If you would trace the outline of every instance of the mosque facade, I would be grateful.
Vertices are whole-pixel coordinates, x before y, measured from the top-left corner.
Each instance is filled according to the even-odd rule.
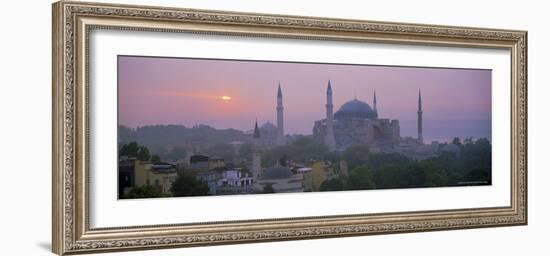
[[[401,138],[399,121],[394,119],[380,118],[378,114],[376,92],[374,92],[372,107],[368,103],[355,98],[342,104],[334,113],[333,94],[331,82],[329,79],[326,92],[325,118],[313,122],[313,138],[316,142],[326,145],[331,152],[341,152],[354,145],[366,145],[372,151],[401,153],[415,158],[431,156],[433,152],[428,145],[423,144],[422,127],[422,100],[420,91],[418,97],[417,124],[418,134],[417,138]],[[280,83],[277,92],[277,103],[276,107],[277,119],[276,125],[268,122],[260,127],[256,121],[252,137],[252,161],[250,167],[254,181],[255,189],[259,191],[267,185],[271,186],[275,192],[295,192],[302,191],[304,175],[292,172],[289,168],[282,166],[275,166],[267,168],[262,167],[261,158],[262,151],[270,147],[285,145],[287,141],[284,132],[284,118],[283,95]]]
[[[401,141],[399,121],[394,119],[380,118],[378,114],[376,92],[374,92],[372,107],[366,102],[356,99],[348,101],[341,105],[337,111],[333,113],[333,92],[331,83],[329,80],[326,93],[326,118],[314,121],[313,134],[313,138],[319,143],[323,143],[332,151],[343,151],[353,145],[365,145],[374,150],[385,151],[394,151],[398,148]],[[417,140],[422,144],[422,105],[421,96],[419,93],[418,110],[418,136]]]
[[[395,152],[402,141],[410,145],[411,141],[403,141],[400,134],[399,120],[379,117],[377,102],[376,91],[374,91],[372,106],[367,102],[359,100],[356,98],[344,103],[334,113],[333,92],[333,88],[329,79],[326,92],[325,118],[314,121],[313,128],[313,137],[316,142],[326,145],[330,151],[343,151],[353,145],[365,145],[374,151],[378,151]],[[285,145],[287,142],[284,132],[284,118],[283,95],[280,83],[279,82],[277,93],[276,115],[277,119],[276,125],[268,122],[261,126],[262,136],[257,143],[267,148],[275,146]],[[422,131],[423,127],[422,118],[423,113],[422,106],[422,98],[419,90],[418,100],[417,121],[417,129],[418,133],[417,138],[414,138],[414,144],[423,145],[423,138]]]

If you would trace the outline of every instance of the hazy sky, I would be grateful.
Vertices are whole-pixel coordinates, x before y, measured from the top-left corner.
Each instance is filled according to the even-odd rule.
[[[131,127],[158,124],[181,124],[189,127],[198,124],[206,124],[218,128],[234,128],[242,130],[251,130],[257,117],[260,124],[269,121],[276,124],[276,101],[277,85],[280,81],[284,97],[285,133],[311,134],[314,120],[324,119],[327,80],[332,82],[335,111],[344,103],[356,97],[372,106],[373,93],[376,89],[379,118],[399,119],[403,125],[402,133],[411,133],[406,126],[416,120],[418,89],[422,91],[424,118],[428,123],[446,122],[451,123],[475,123],[480,120],[487,124],[491,119],[491,70],[479,70],[405,67],[266,62],[144,57],[119,56],[118,64],[119,84],[119,124]],[[229,96],[231,100],[223,100],[221,96]]]

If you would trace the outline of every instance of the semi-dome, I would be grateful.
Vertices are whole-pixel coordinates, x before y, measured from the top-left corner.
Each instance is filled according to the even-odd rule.
[[[342,105],[338,111],[334,115],[335,119],[340,120],[354,118],[377,118],[377,113],[365,102],[355,99],[350,101],[349,101]]]
[[[292,177],[293,175],[292,171],[285,167],[279,166],[275,166],[277,167],[272,167],[268,168],[263,172],[262,177],[264,179],[287,179]]]

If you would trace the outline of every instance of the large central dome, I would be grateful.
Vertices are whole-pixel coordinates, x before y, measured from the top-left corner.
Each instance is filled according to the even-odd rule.
[[[377,118],[377,113],[365,102],[355,99],[350,101],[349,101],[342,105],[338,111],[334,115],[335,119],[340,120],[355,118]]]

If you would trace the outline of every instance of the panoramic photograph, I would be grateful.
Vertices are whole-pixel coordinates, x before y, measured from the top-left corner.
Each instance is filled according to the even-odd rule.
[[[120,55],[118,59],[118,199],[259,194],[442,187],[491,185],[492,148],[491,137],[491,70],[320,63],[181,58]]]

